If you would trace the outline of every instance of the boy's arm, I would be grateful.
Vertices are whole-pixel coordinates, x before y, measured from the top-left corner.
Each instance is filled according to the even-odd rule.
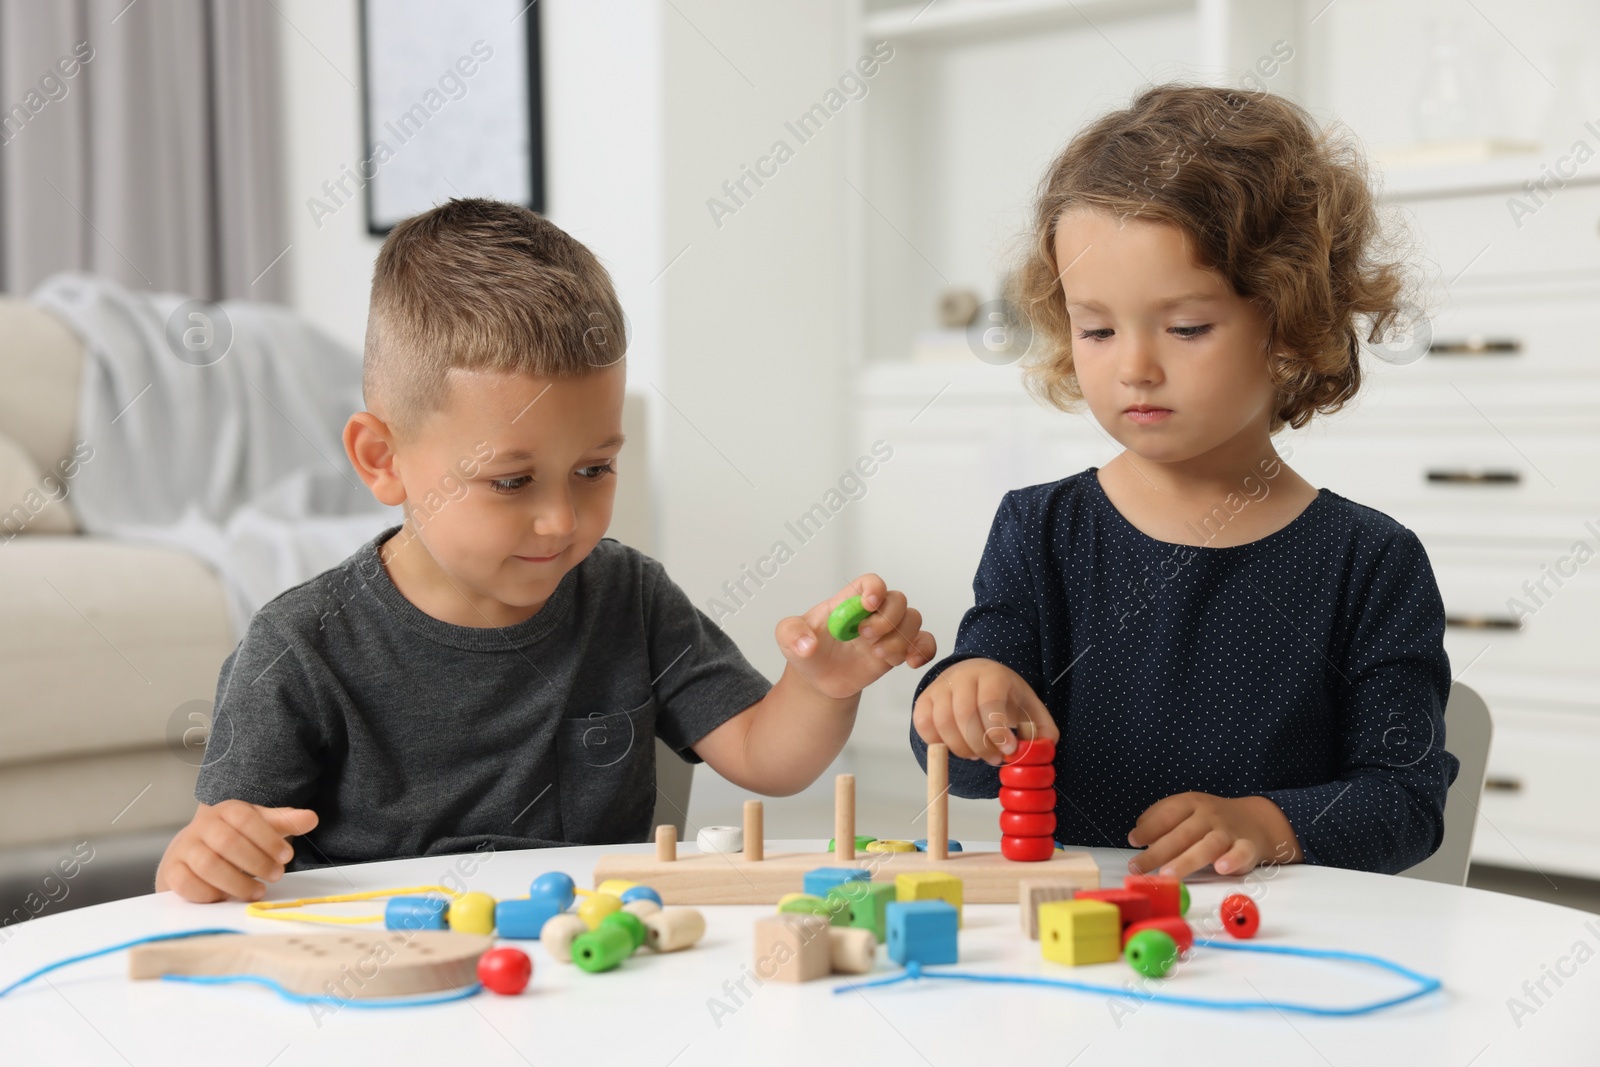
[[[839,753],[853,728],[861,689],[900,663],[915,667],[930,663],[936,651],[934,637],[921,629],[921,613],[909,607],[903,593],[889,590],[879,576],[868,573],[802,616],[785,617],[777,626],[775,637],[788,663],[782,676],[763,699],[705,735],[692,746],[696,754],[734,784],[770,796],[792,795],[813,782]],[[828,631],[827,620],[834,607],[857,594],[873,614],[861,623],[857,639],[838,642]]]

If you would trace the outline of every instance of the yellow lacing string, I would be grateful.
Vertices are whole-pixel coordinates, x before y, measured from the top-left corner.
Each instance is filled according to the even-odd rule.
[[[252,902],[245,907],[247,916],[256,918],[334,924],[358,924],[384,921],[385,916],[381,914],[354,916],[321,915],[283,910],[309,905],[377,899],[401,895],[439,893],[453,900],[464,894],[438,885],[428,885],[402,888],[379,890],[274,902]]]

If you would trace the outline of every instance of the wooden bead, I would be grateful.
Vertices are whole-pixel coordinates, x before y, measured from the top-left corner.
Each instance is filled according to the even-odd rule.
[[[571,948],[572,962],[588,973],[598,973],[617,968],[634,950],[633,943],[626,929],[616,924],[602,923],[598,928],[580,934],[573,940]]]
[[[754,968],[756,977],[762,981],[804,982],[828,976],[832,969],[830,926],[824,918],[808,915],[782,914],[756,920],[754,931]]]
[[[641,884],[632,886],[617,894],[624,906],[636,900],[646,899],[655,903],[659,908],[663,903],[662,899],[657,891],[651,887]]]
[[[1111,888],[1090,890],[1081,890],[1075,895],[1075,899],[1099,900],[1115,905],[1120,912],[1122,927],[1152,918],[1152,912],[1150,898],[1142,893],[1127,889]]]
[[[677,951],[692,946],[705,934],[705,921],[698,909],[674,907],[643,917],[647,932],[647,942],[651,948],[659,952]]]
[[[625,892],[641,884],[639,883],[623,879],[608,879],[603,881],[596,887],[595,892],[613,895],[626,902]]]
[[[1053,810],[1044,812],[1022,812],[1002,811],[1000,818],[1000,828],[1002,833],[1016,836],[1053,836],[1057,823],[1056,816]]]
[[[1023,879],[1018,885],[1020,917],[1022,927],[1030,941],[1039,939],[1038,920],[1038,910],[1041,905],[1052,901],[1073,899],[1077,888],[1075,883],[1057,879]]]
[[[1016,764],[1002,766],[999,770],[999,781],[1002,786],[1025,789],[1052,788],[1055,780],[1055,767],[1049,764]]]
[[[959,928],[962,923],[963,899],[963,885],[961,879],[943,872],[924,871],[900,873],[895,879],[896,901],[907,901],[936,899],[944,901],[956,909]]]
[[[385,927],[390,930],[443,930],[447,928],[446,916],[451,902],[441,897],[403,896],[391,898],[385,907]]]
[[[591,930],[596,929],[605,916],[622,909],[622,901],[609,893],[597,893],[588,894],[578,905],[577,914]]]
[[[1126,941],[1123,950],[1124,958],[1135,971],[1147,977],[1158,978],[1167,976],[1178,957],[1178,947],[1170,935],[1160,929],[1144,929]]]
[[[533,970],[531,959],[521,950],[511,947],[498,947],[484,953],[478,960],[477,973],[480,982],[491,991],[504,995],[514,995],[520,993],[527,985]]]
[[[633,951],[642,946],[647,938],[647,932],[645,926],[640,918],[625,911],[617,911],[605,916],[602,920],[601,925],[612,925],[620,927],[626,931],[632,943]]]
[[[561,913],[552,918],[541,928],[539,941],[552,957],[562,962],[571,962],[571,943],[577,936],[588,931],[588,926],[577,915],[570,913]]]
[[[547,896],[557,901],[559,905],[558,909],[563,911],[570,908],[575,898],[576,889],[573,879],[567,874],[560,872],[547,872],[536,877],[530,885],[529,897]]]
[[[641,898],[624,903],[621,909],[642,919],[649,915],[662,911],[662,905],[653,900],[646,898]]]
[[[1072,966],[1114,961],[1121,952],[1120,937],[1121,927],[1119,911],[1114,905],[1098,900],[1073,899],[1049,902],[1041,905],[1038,912],[1041,952],[1045,959]]]
[[[1259,910],[1255,902],[1248,896],[1235,893],[1225,898],[1221,905],[1221,916],[1224,926],[1234,937],[1244,939],[1252,938],[1258,930],[1260,922]]]
[[[495,898],[486,893],[473,891],[466,893],[452,901],[449,908],[448,917],[451,930],[459,933],[490,934],[495,930]]]
[[[1124,877],[1123,887],[1149,896],[1152,903],[1151,913],[1153,917],[1168,916],[1178,917],[1181,913],[1181,902],[1180,883],[1177,878],[1169,876],[1130,873]]]
[[[1180,952],[1188,952],[1193,948],[1194,935],[1187,922],[1177,916],[1160,916],[1132,923],[1125,928],[1123,934],[1123,943],[1125,948],[1129,939],[1136,933],[1146,929],[1158,929],[1172,937]]]
[[[999,798],[1003,811],[1033,813],[1054,811],[1056,796],[1054,789],[1021,789],[1002,786],[999,791]]]
[[[877,941],[869,929],[835,926],[829,929],[831,968],[834,973],[861,974],[870,972],[874,965]]]

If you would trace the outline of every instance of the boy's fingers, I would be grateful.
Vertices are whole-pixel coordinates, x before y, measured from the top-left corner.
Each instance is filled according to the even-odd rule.
[[[952,756],[964,759],[974,759],[975,755],[968,744],[958,723],[953,700],[944,700],[936,703],[934,707],[934,724],[938,739],[944,743]]]
[[[265,879],[278,869],[279,865],[273,854],[264,852],[247,836],[226,824],[212,823],[202,831],[200,839],[202,844],[235,868],[256,878]],[[280,842],[276,847],[285,847]]]
[[[1199,819],[1190,819],[1149,843],[1147,848],[1133,860],[1141,873],[1149,873],[1174,860],[1206,836],[1209,827]]]
[[[1011,704],[1009,681],[1001,675],[987,671],[979,679],[977,689],[978,706],[982,713],[983,735],[983,757],[992,764],[1015,750],[1016,740],[1012,731],[1018,718]]]
[[[931,687],[920,696],[914,704],[913,717],[913,725],[921,739],[928,744],[938,743],[939,737],[933,725],[933,697],[929,694],[933,692]]]
[[[248,876],[219,856],[201,842],[196,849],[187,857],[186,862],[200,879],[231,897],[243,900],[256,900],[264,893],[264,885]]]
[[[231,829],[246,839],[269,860],[274,863],[283,863],[282,852],[288,848],[283,839],[285,832],[280,832],[266,813],[274,811],[292,811],[297,809],[273,809],[251,804],[222,804],[216,808],[220,821],[209,824],[223,830]],[[221,852],[220,843],[224,838],[205,835],[213,850]]]
[[[876,611],[884,604],[888,595],[887,585],[881,577],[871,572],[862,575],[850,583],[848,587],[830,608],[856,595],[862,596],[863,606],[870,611]]]
[[[1035,725],[1037,739],[1054,742],[1059,740],[1059,729],[1049,709],[1026,682],[1019,680],[1014,688],[1014,696],[1027,719]]]
[[[903,593],[891,590],[886,595],[882,604],[873,614],[862,621],[858,628],[858,632],[861,636],[873,639],[879,639],[891,636],[906,629],[905,620],[907,616],[907,600]]]
[[[174,860],[169,866],[167,877],[169,887],[183,899],[199,903],[215,903],[226,899],[226,895],[202,879],[182,860]]]
[[[1246,873],[1257,865],[1259,857],[1254,843],[1247,838],[1240,838],[1223,854],[1212,862],[1218,873],[1234,875]]]
[[[811,654],[818,646],[817,632],[803,617],[791,616],[780,620],[775,629],[775,639],[783,651],[803,657]]]
[[[272,807],[254,806],[270,828],[281,837],[306,835],[318,825],[319,817],[314,810],[291,807]]]
[[[926,631],[920,631],[913,644],[913,653],[908,653],[906,662],[908,666],[919,667],[933,662],[937,648],[936,641],[933,635]]]
[[[1158,871],[1170,866],[1170,876],[1182,878],[1212,863],[1229,850],[1234,843],[1234,839],[1227,832],[1220,829],[1212,829],[1176,857],[1159,866]]]

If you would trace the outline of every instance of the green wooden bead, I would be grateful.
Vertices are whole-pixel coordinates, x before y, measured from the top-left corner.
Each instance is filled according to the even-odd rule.
[[[1176,941],[1164,931],[1155,929],[1145,929],[1133,935],[1124,948],[1124,957],[1133,969],[1145,976],[1155,978],[1165,977],[1177,959],[1178,953]]]
[[[839,604],[830,614],[827,623],[829,632],[837,641],[848,641],[855,639],[858,635],[860,623],[872,613],[863,606],[861,596],[854,596]]]
[[[1189,910],[1190,904],[1190,891],[1185,883],[1180,882],[1179,887],[1180,900],[1179,907],[1179,912],[1180,916],[1185,916]]]
[[[598,973],[617,968],[634,950],[634,943],[626,927],[619,923],[609,923],[602,921],[595,929],[579,935],[573,941],[571,947],[572,962],[588,973]]]
[[[780,902],[778,909],[779,913],[790,913],[819,915],[831,919],[833,912],[822,898],[813,895],[803,894],[792,894],[789,899]]]
[[[633,946],[636,951],[646,941],[648,931],[641,919],[637,915],[624,911],[618,911],[607,915],[602,919],[600,925],[612,924],[620,926],[627,930],[633,942]]]

